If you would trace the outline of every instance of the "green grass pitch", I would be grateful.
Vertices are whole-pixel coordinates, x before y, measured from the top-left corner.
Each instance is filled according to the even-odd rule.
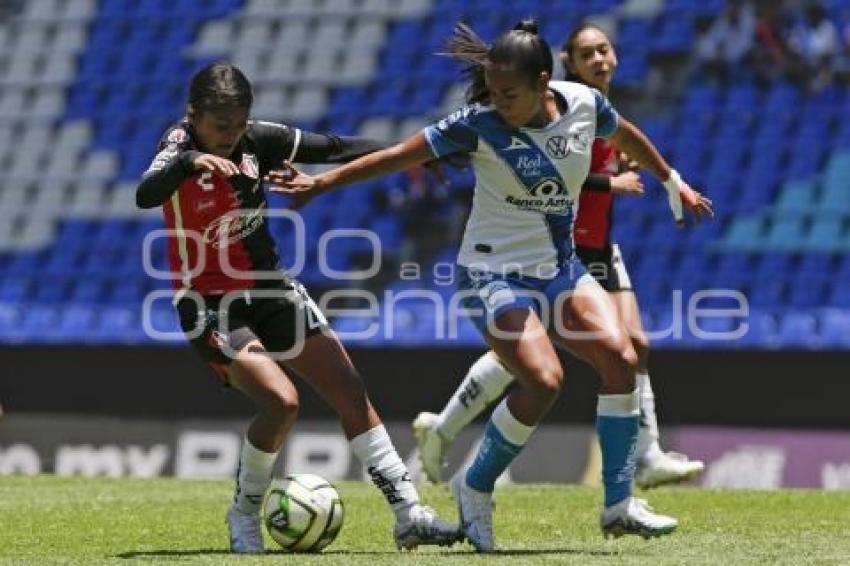
[[[499,554],[477,557],[466,543],[448,549],[426,548],[410,553],[397,552],[391,539],[392,517],[375,488],[365,483],[347,482],[338,485],[346,506],[346,520],[339,538],[323,553],[315,555],[288,555],[278,551],[255,557],[230,556],[226,551],[227,533],[223,517],[232,493],[232,482],[164,479],[93,479],[44,477],[0,477],[0,565],[11,565],[252,564],[336,564],[377,566],[387,564],[572,564],[581,565],[646,564],[653,565],[850,564],[850,493],[795,490],[768,492],[714,491],[685,488],[662,489],[644,493],[655,507],[680,518],[680,530],[669,537],[647,541],[634,537],[604,541],[597,528],[600,490],[550,485],[529,485],[501,488],[496,495],[495,525]],[[453,521],[457,513],[445,486],[426,486],[422,490],[424,499]],[[274,549],[274,542],[267,538],[267,548]]]

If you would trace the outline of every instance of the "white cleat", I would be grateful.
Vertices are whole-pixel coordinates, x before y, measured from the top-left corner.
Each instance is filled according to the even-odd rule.
[[[260,518],[259,513],[247,513],[243,512],[232,505],[229,509],[226,516],[226,522],[230,531],[230,548],[232,553],[247,554],[261,554],[265,552],[262,535]]]
[[[680,483],[693,479],[702,473],[706,467],[701,460],[690,460],[686,455],[674,452],[663,452],[651,460],[639,463],[635,476],[635,481],[638,486],[645,489],[657,487],[662,485]]]
[[[674,518],[654,513],[652,509],[645,500],[628,496],[627,499],[603,510],[600,521],[600,527],[605,538],[613,537],[618,538],[624,535],[639,535],[645,539],[670,534],[678,527],[678,521]]]
[[[413,432],[418,446],[418,450],[423,470],[427,479],[433,483],[439,483],[441,479],[441,473],[445,463],[445,453],[449,444],[437,429],[438,414],[426,412],[420,412],[413,422]]]
[[[408,521],[397,523],[394,528],[394,538],[398,549],[412,550],[421,545],[430,545],[449,546],[462,540],[462,535],[458,526],[447,522],[440,518],[432,508],[416,503],[410,510]]]
[[[492,519],[493,507],[492,494],[477,491],[467,485],[464,476],[464,472],[460,471],[450,480],[450,488],[453,496],[458,506],[462,532],[478,552],[485,553],[493,552],[495,548]]]

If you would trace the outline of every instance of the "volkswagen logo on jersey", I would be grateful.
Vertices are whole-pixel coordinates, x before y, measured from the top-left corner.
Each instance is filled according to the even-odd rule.
[[[553,158],[558,159],[563,159],[569,154],[570,150],[568,141],[566,137],[559,135],[548,138],[546,142],[545,148],[548,155]]]

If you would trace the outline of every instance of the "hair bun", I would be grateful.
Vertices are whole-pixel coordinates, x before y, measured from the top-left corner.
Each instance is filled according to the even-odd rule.
[[[537,21],[533,18],[527,18],[522,20],[513,27],[513,30],[518,31],[522,31],[530,33],[535,35],[539,35],[539,27]]]

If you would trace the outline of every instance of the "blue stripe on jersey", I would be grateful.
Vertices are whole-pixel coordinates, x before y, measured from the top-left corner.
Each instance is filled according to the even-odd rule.
[[[596,137],[601,137],[606,138],[610,136],[617,130],[619,115],[610,102],[601,92],[596,89],[592,88],[590,89],[594,96],[596,109]]]
[[[477,116],[476,124],[479,136],[491,146],[495,152],[506,164],[516,179],[530,195],[537,198],[562,197],[568,193],[557,169],[551,160],[529,135],[518,130],[508,128],[494,110]]]
[[[557,215],[549,214],[545,215],[546,224],[549,231],[553,246],[557,254],[557,266],[563,267],[572,256],[574,248],[572,226],[573,228],[573,210],[570,206],[566,215]]]
[[[478,134],[472,122],[480,109],[479,105],[463,107],[435,124],[426,127],[423,132],[436,158],[456,153],[462,153],[476,151],[478,144]]]

